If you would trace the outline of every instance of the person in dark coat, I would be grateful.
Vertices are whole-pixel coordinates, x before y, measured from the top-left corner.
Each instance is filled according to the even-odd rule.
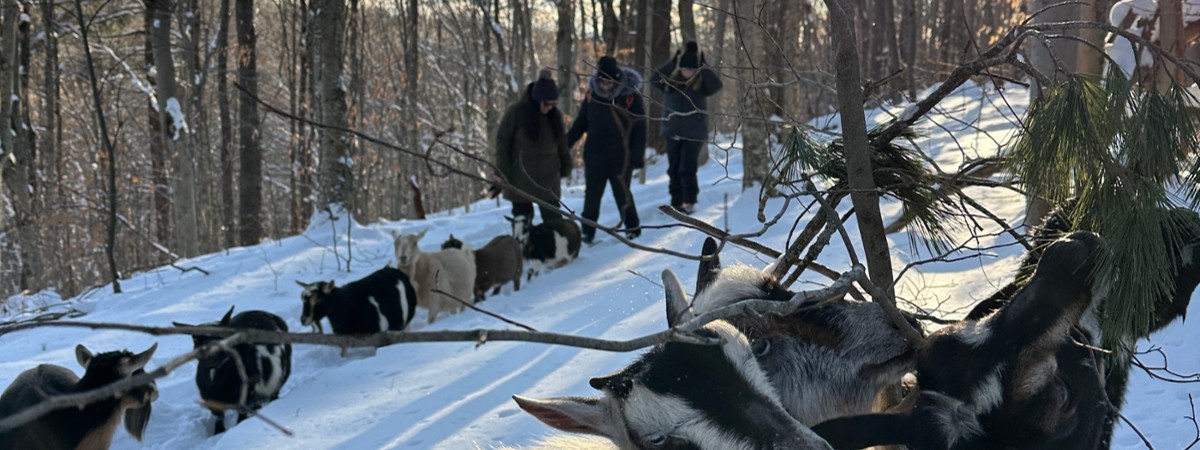
[[[642,80],[640,75],[632,69],[620,67],[612,56],[605,56],[598,60],[596,73],[588,79],[589,90],[567,134],[567,145],[572,148],[585,132],[588,136],[583,151],[585,178],[585,198],[582,217],[594,221],[599,218],[600,201],[608,184],[612,187],[614,198],[628,238],[633,239],[640,236],[640,221],[630,189],[632,169],[643,167],[646,137],[645,104],[638,89]],[[595,235],[595,227],[582,225],[582,241],[590,245]]]
[[[705,151],[709,132],[709,113],[707,109],[707,98],[723,89],[723,83],[714,71],[706,66],[704,56],[695,41],[688,41],[683,51],[677,51],[674,57],[656,70],[651,77],[651,86],[664,92],[664,124],[661,131],[667,143],[669,190],[672,207],[687,214],[694,213],[699,189],[697,179],[698,152]]]
[[[496,132],[496,166],[515,189],[505,189],[503,193],[505,198],[511,201],[514,222],[522,227],[516,234],[521,234],[532,225],[533,205],[529,195],[555,205],[559,205],[561,194],[560,178],[566,178],[572,169],[572,162],[567,145],[564,119],[561,111],[557,109],[558,89],[549,69],[542,69],[537,80],[528,85],[520,99],[506,110]],[[543,222],[562,219],[559,213],[542,206],[540,210]]]

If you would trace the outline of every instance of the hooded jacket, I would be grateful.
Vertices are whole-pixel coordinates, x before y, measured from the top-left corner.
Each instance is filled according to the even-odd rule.
[[[564,133],[565,125],[561,111],[556,108],[546,115],[540,114],[539,105],[532,98],[533,82],[523,92],[521,100],[509,107],[504,114],[496,132],[496,166],[514,187],[548,202],[557,203],[561,195],[560,178],[569,175],[572,165]],[[509,200],[529,201],[512,189],[504,189],[504,197]],[[540,127],[536,130],[528,130],[532,126]]]
[[[644,101],[638,89],[642,81],[640,74],[630,68],[622,67],[621,82],[615,86],[612,93],[603,92],[595,75],[588,80],[589,92],[567,134],[567,146],[572,148],[585,132],[589,135],[583,150],[584,165],[599,167],[622,167],[627,163],[634,168],[643,167],[646,141],[646,121]]]
[[[723,83],[713,70],[706,66],[701,66],[692,80],[681,80],[677,60],[673,58],[652,74],[650,83],[654,88],[664,92],[664,124],[661,129],[663,137],[669,140],[680,140],[707,141],[709,130],[709,115],[707,109],[707,97],[716,93],[723,88]]]

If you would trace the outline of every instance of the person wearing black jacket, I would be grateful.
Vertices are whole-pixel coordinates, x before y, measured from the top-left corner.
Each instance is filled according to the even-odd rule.
[[[707,98],[723,89],[723,83],[714,71],[706,66],[703,53],[699,51],[697,43],[689,40],[683,51],[677,51],[674,57],[656,70],[651,77],[650,85],[664,93],[664,122],[662,132],[667,144],[669,187],[672,207],[687,214],[694,213],[698,193],[697,168],[699,152],[705,151],[709,130],[709,114],[707,108]]]
[[[572,169],[572,161],[567,147],[565,122],[561,111],[557,109],[558,88],[549,69],[542,69],[537,80],[529,84],[518,101],[508,107],[496,131],[496,147],[495,164],[512,188],[503,190],[503,196],[511,201],[514,224],[518,226],[515,233],[521,240],[531,227],[534,210],[530,196],[558,206],[561,197],[560,178],[568,177]],[[561,220],[561,215],[552,209],[540,207],[543,222]]]
[[[640,237],[640,221],[630,187],[632,169],[643,167],[646,137],[645,105],[638,89],[642,80],[640,75],[632,69],[620,67],[612,56],[606,56],[599,59],[596,72],[589,80],[589,90],[567,134],[567,148],[573,147],[585,132],[588,136],[583,151],[585,182],[585,198],[582,217],[595,222],[599,218],[600,202],[607,185],[611,185],[614,197],[628,239]],[[595,239],[595,228],[585,224],[582,228],[582,241],[589,244]]]

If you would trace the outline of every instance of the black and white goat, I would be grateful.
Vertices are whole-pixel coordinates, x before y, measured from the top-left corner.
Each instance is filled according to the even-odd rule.
[[[292,348],[290,344],[254,344],[245,343],[234,346],[232,354],[222,351],[199,359],[196,374],[196,384],[205,407],[216,417],[214,434],[226,431],[225,412],[230,409],[238,411],[238,424],[248,418],[248,412],[257,411],[269,402],[278,398],[280,390],[290,376]],[[230,327],[235,328],[287,332],[288,328],[283,319],[272,313],[257,310],[245,311],[233,316],[234,306],[219,321],[202,324],[198,326]],[[193,336],[194,348],[200,348],[222,338],[209,336]],[[193,326],[176,322],[175,326]]]
[[[88,449],[108,449],[123,414],[126,430],[140,442],[151,413],[151,404],[158,396],[156,384],[152,383],[135,389],[79,407],[71,406],[55,410],[25,425],[0,433],[0,449],[45,449],[49,450]],[[81,344],[76,347],[76,359],[85,370],[82,379],[62,366],[44,364],[21,373],[0,396],[0,418],[11,416],[50,398],[84,392],[100,388],[141,373],[157,348],[157,343],[138,355],[127,351],[116,351],[94,354]]]
[[[605,394],[599,398],[568,397],[540,400],[515,397],[520,406],[543,422],[560,430],[605,436],[621,449],[672,448],[711,449],[827,448],[822,441],[812,439],[805,426],[830,417],[871,412],[876,394],[897,383],[911,366],[914,344],[906,340],[888,321],[876,304],[840,299],[807,306],[789,316],[741,317],[710,323],[704,329],[723,338],[719,348],[672,342],[655,348],[615,375],[593,379],[591,385]],[[769,274],[743,265],[721,269],[716,256],[701,264],[695,301],[689,304],[679,279],[667,269],[662,276],[666,292],[668,325],[673,327],[699,315],[744,300],[759,299],[787,301],[794,297]],[[800,441],[781,443],[773,439],[789,432]],[[707,243],[705,254],[711,254],[716,243]],[[613,448],[592,445],[578,448]]]
[[[523,261],[521,245],[516,238],[510,235],[500,235],[493,238],[481,248],[472,250],[468,246],[467,251],[473,254],[476,270],[474,289],[474,302],[480,302],[486,298],[488,290],[492,290],[492,295],[498,295],[503,284],[512,281],[515,291],[519,291],[523,272]],[[441,245],[443,250],[452,248],[464,249],[463,243],[452,235]]]
[[[1101,355],[1092,349],[1099,343],[1097,306],[1109,292],[1110,282],[1104,274],[1097,274],[1098,260],[1106,250],[1102,239],[1091,233],[1074,233],[1053,243],[1045,251],[1031,279],[1013,295],[1011,301],[990,316],[977,320],[966,320],[932,334],[919,347],[916,358],[919,392],[912,410],[894,414],[869,414],[837,418],[815,425],[813,429],[838,449],[862,448],[874,445],[905,445],[914,450],[937,449],[1101,449],[1103,421],[1108,412],[1100,366]],[[1073,337],[1072,328],[1080,330]]]
[[[360,334],[391,330],[395,331],[404,330],[414,317],[417,301],[417,294],[408,276],[403,271],[390,267],[385,267],[363,278],[337,288],[334,280],[309,283],[297,281],[304,289],[301,295],[303,306],[301,323],[306,326],[314,326],[321,332],[320,320],[327,317],[335,334]]]
[[[525,231],[525,224],[519,220],[514,221],[510,219],[513,223],[513,234],[522,243],[523,255],[530,263],[528,279],[538,274],[544,269],[553,269],[561,267],[578,257],[581,244],[581,236],[579,226],[574,221],[562,219],[546,221],[530,227]]]
[[[1177,208],[1164,211],[1161,227],[1161,233],[1170,264],[1170,275],[1175,284],[1171,296],[1159,298],[1156,303],[1150,333],[1158,331],[1177,319],[1185,317],[1192,294],[1200,282],[1200,263],[1197,259],[1200,248],[1200,215],[1188,209]],[[1104,421],[1104,427],[1100,448],[1108,448],[1111,442],[1112,433],[1126,394],[1134,342],[1144,336],[1130,336],[1105,356],[1103,377],[1107,399],[1113,405]],[[1074,202],[1070,202],[1066,206],[1052,211],[1034,233],[1033,240],[1036,248],[1026,254],[1022,263],[1022,271],[1036,267],[1046,245],[1070,231],[1070,219],[1073,214]],[[1018,282],[1014,281],[977,305],[967,316],[967,320],[977,320],[993,313],[1008,303],[1019,288]],[[1103,315],[1104,305],[1100,305],[1098,314]],[[1093,336],[1094,342],[1099,342],[1101,336]]]

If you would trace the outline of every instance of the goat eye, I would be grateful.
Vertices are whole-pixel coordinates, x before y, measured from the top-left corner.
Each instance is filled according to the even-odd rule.
[[[753,353],[756,357],[760,357],[764,356],[769,352],[771,348],[771,342],[767,339],[758,339],[753,342],[751,346]]]
[[[646,437],[646,443],[653,447],[661,447],[667,443],[667,436],[664,434],[653,434]]]

